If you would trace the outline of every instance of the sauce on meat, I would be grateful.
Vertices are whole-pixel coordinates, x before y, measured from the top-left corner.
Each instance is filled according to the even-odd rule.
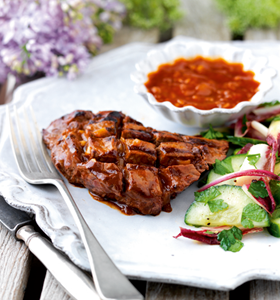
[[[242,63],[230,63],[221,58],[213,59],[198,56],[189,60],[182,58],[175,60],[173,64],[169,63],[160,65],[157,71],[148,74],[148,80],[145,84],[148,91],[152,94],[158,102],[168,101],[177,107],[193,106],[202,110],[209,110],[215,108],[232,108],[242,101],[249,101],[258,90],[259,83],[254,78],[254,72],[250,71],[244,71]]]
[[[133,215],[137,214],[132,208],[125,204],[122,204],[115,201],[109,199],[105,197],[104,199],[101,197],[92,193],[93,192],[89,191],[90,196],[95,200],[104,204],[105,204],[111,208],[118,210],[120,212],[125,215]]]
[[[93,192],[89,191],[90,196],[95,200],[104,204],[110,207],[111,208],[118,210],[121,213],[125,215],[130,216],[138,214],[142,214],[138,211],[135,211],[133,208],[128,206],[129,205],[119,203],[116,201],[109,199],[105,197],[104,199],[101,197],[92,193]],[[162,211],[169,213],[172,211],[172,208],[169,202],[168,204],[164,205],[162,209]]]

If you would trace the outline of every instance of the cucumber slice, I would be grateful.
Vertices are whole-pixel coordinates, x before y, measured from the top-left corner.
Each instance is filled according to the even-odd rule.
[[[280,236],[280,208],[277,208],[273,213],[271,217],[270,218],[270,227],[268,227],[268,232],[273,236],[279,238]]]
[[[270,220],[271,224],[270,222],[270,227],[268,227],[268,232],[273,236],[279,238],[280,236],[280,218],[276,218],[278,219],[272,219]]]
[[[185,218],[185,222],[187,225],[216,227],[217,226],[233,226],[242,227],[241,220],[243,209],[248,203],[256,203],[245,194],[241,187],[237,186],[225,185],[216,186],[221,195],[216,198],[221,199],[228,204],[228,208],[224,210],[212,213],[210,210],[208,205],[202,202],[194,201],[189,208],[186,213]],[[268,227],[270,224],[269,218],[266,212],[266,218],[261,222],[257,222],[253,221],[254,227]]]
[[[243,163],[247,155],[248,154],[240,154],[236,155],[230,156],[224,159],[224,161],[230,164],[231,164],[232,168],[233,168],[234,172],[239,171],[239,170]],[[214,169],[212,169],[209,174],[207,180],[207,184],[217,179],[222,176],[222,175],[215,173]],[[218,184],[221,185],[227,184],[231,185],[234,185],[234,179],[232,179],[225,182]]]

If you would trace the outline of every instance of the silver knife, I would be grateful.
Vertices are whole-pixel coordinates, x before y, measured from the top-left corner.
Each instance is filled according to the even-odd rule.
[[[92,280],[80,269],[61,253],[45,238],[38,232],[34,230],[32,225],[33,221],[29,215],[8,205],[2,196],[0,196],[0,222],[19,240],[24,241],[31,251],[45,266],[52,274],[66,291],[75,299],[82,300],[90,299],[91,300],[100,299],[96,291]]]

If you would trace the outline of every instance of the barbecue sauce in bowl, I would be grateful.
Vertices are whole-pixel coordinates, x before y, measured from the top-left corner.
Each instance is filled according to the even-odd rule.
[[[179,107],[192,106],[202,110],[210,110],[214,108],[232,108],[241,102],[250,100],[258,90],[260,83],[254,79],[254,72],[250,71],[244,71],[242,63],[230,63],[221,58],[213,59],[198,56],[190,59],[179,58],[172,63],[168,63],[160,65],[157,71],[148,74],[148,80],[145,84],[148,91],[152,94],[158,102],[163,102],[167,101],[171,102],[174,106]]]

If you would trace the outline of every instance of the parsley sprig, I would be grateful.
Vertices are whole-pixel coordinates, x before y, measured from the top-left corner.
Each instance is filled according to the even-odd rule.
[[[248,190],[255,198],[265,198],[269,196],[268,191],[267,191],[265,183],[261,180],[257,180],[259,181],[252,181]]]
[[[247,157],[249,164],[255,167],[255,169],[257,169],[256,164],[259,160],[261,156],[260,154],[248,154]]]
[[[258,222],[260,222],[264,220],[266,216],[266,212],[257,204],[253,203],[248,203],[243,209],[241,220],[241,223],[244,228],[253,228],[254,226],[253,221]]]
[[[220,247],[224,249],[226,251],[236,252],[240,251],[244,244],[241,242],[242,238],[242,231],[238,228],[235,226],[228,230],[224,230],[219,233],[217,237],[218,241],[220,241]]]
[[[221,194],[216,187],[213,186],[208,189],[204,191],[200,192],[195,192],[195,200],[198,202],[202,202],[206,204],[204,205],[208,204],[210,211],[213,213],[223,210],[226,210],[224,209],[228,208],[228,204],[221,199],[215,199]]]
[[[223,175],[231,173],[235,172],[234,171],[231,162],[231,160],[227,158],[227,159],[221,161],[217,159],[215,160],[214,171],[216,174]]]

